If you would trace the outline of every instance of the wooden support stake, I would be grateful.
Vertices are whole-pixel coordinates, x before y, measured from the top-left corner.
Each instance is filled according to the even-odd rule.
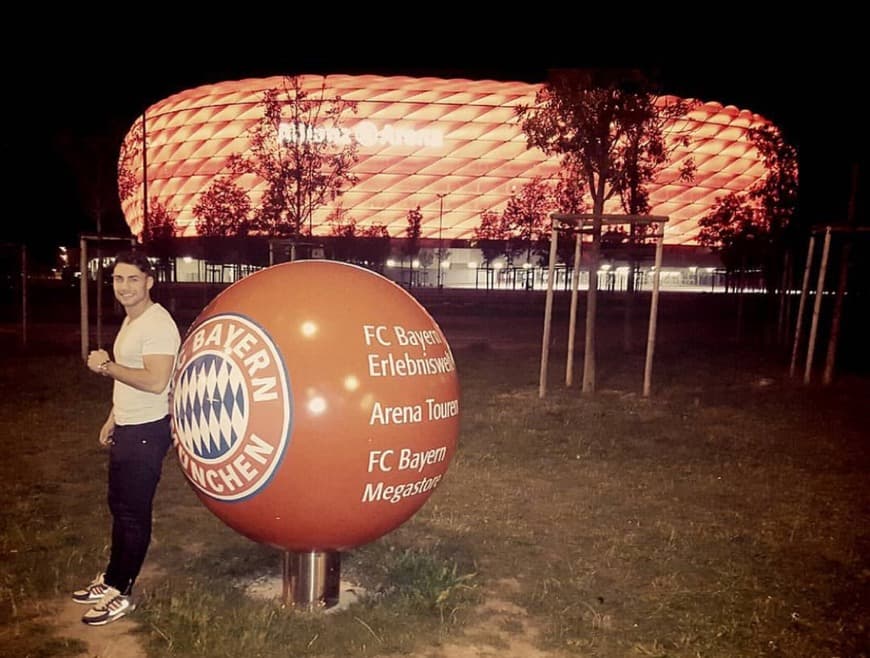
[[[801,294],[797,316],[790,366],[789,371],[789,376],[794,377],[796,373],[797,360],[802,330],[803,318],[808,292],[811,268],[814,256],[815,240],[815,236],[811,234],[810,238],[806,262],[804,271]]]
[[[574,349],[576,328],[576,314],[578,297],[582,234],[578,231],[575,236],[575,245],[571,295],[569,327],[568,348],[566,363],[566,386],[570,387],[573,383]]]
[[[544,398],[546,394],[550,336],[553,298],[555,261],[557,253],[557,247],[558,231],[557,222],[554,218],[552,221],[551,238],[549,258],[547,290],[546,295],[544,326],[542,342],[542,350],[539,387],[539,398]]]
[[[830,249],[831,237],[832,231],[830,226],[826,227],[819,273],[817,281],[816,295],[810,332],[803,380],[806,385],[810,383],[813,358],[815,349],[822,299],[824,292],[825,277]]]

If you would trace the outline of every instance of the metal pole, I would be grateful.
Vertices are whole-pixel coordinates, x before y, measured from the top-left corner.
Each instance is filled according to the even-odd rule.
[[[443,261],[443,239],[442,235],[443,221],[443,200],[447,193],[441,194],[437,194],[439,201],[439,222],[438,245],[438,256],[437,260],[438,264],[438,271],[436,277],[438,288],[443,288],[442,259]]]
[[[664,233],[662,232],[659,236],[656,247],[655,264],[655,271],[653,279],[653,286],[650,310],[650,314],[643,384],[643,397],[649,397],[651,388],[651,376],[656,335],[657,314],[660,282],[660,275],[662,259]]]
[[[552,222],[550,252],[549,253],[549,271],[546,294],[544,328],[542,340],[542,352],[540,372],[539,391],[539,398],[544,398],[546,394],[547,375],[551,326],[551,321],[553,298],[555,259],[556,261],[557,249],[558,229],[557,220],[553,219]]]
[[[810,383],[812,364],[815,348],[815,344],[821,307],[828,258],[830,249],[831,235],[831,226],[826,227],[819,273],[818,274],[816,294],[809,338],[807,355],[803,382],[806,384]]]
[[[146,121],[146,113],[142,112],[142,152],[143,174],[143,228],[142,232],[143,242],[148,234],[149,222],[148,195],[147,168],[147,144]]]
[[[313,551],[300,553],[284,551],[282,563],[283,580],[282,593],[282,604],[303,610],[312,610],[332,607],[339,602],[340,590],[340,553],[335,551]]]

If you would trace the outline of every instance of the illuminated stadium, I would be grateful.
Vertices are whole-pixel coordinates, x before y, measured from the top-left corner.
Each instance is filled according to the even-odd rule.
[[[422,214],[421,238],[449,244],[452,261],[473,264],[476,250],[464,249],[486,210],[502,212],[512,193],[536,177],[550,178],[559,170],[557,160],[528,147],[514,112],[517,105],[532,103],[540,85],[484,80],[332,75],[300,77],[303,88],[314,96],[325,83],[327,99],[336,96],[357,103],[357,114],[348,115],[346,134],[357,138],[360,159],[351,169],[359,181],[337,200],[361,230],[373,225],[385,226],[392,238],[404,238],[409,211],[419,206]],[[197,235],[193,210],[201,195],[226,169],[231,156],[249,151],[251,130],[262,117],[262,101],[265,90],[283,87],[284,77],[222,82],[182,91],[145,109],[146,178],[143,182],[141,148],[126,162],[132,175],[132,191],[121,203],[133,235],[142,233],[145,189],[149,204],[158,203],[174,215],[179,238]],[[692,137],[688,147],[676,146],[669,164],[649,187],[652,214],[669,216],[664,240],[667,247],[697,247],[698,220],[710,210],[718,197],[747,188],[766,174],[759,153],[749,140],[748,130],[770,123],[751,111],[710,101],[696,101],[690,113],[669,128]],[[335,206],[324,206],[309,219],[313,236],[329,236],[331,227],[327,221]],[[258,204],[266,184],[249,175],[235,181],[247,190],[254,206]],[[693,182],[680,181],[680,168],[691,156],[696,168]],[[281,124],[286,137],[303,138],[310,127]],[[130,129],[127,144],[143,143],[141,120]],[[619,213],[618,202],[613,202],[605,211]]]

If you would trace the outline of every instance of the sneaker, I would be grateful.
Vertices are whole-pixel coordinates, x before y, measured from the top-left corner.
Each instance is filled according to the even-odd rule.
[[[117,589],[111,587],[107,587],[106,592],[101,601],[84,614],[82,618],[83,623],[94,626],[104,625],[119,619],[135,609],[131,596],[122,595]]]
[[[71,598],[77,603],[84,604],[93,604],[101,600],[106,592],[109,588],[104,581],[105,573],[100,573],[93,581],[84,588],[74,591]]]

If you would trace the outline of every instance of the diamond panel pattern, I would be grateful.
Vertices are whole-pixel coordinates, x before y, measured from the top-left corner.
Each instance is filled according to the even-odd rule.
[[[360,181],[343,195],[341,203],[362,229],[374,223],[383,224],[395,238],[404,236],[407,212],[419,205],[423,215],[422,238],[439,237],[439,194],[443,196],[443,238],[469,239],[484,210],[502,211],[512,191],[536,176],[551,177],[558,169],[557,161],[529,148],[514,115],[516,104],[531,103],[540,86],[523,83],[453,79],[336,75],[325,77],[327,93],[358,102],[358,114],[349,117],[348,128],[367,121],[382,129],[438,130],[444,138],[442,146],[377,145],[360,148],[360,160],[353,169]],[[182,236],[196,235],[193,209],[201,195],[224,169],[231,155],[245,152],[250,145],[246,133],[261,118],[259,103],[265,90],[283,85],[282,77],[224,82],[183,91],[149,107],[146,112],[148,194],[174,213]],[[690,114],[670,129],[693,135],[690,146],[676,149],[671,163],[650,187],[651,213],[671,216],[664,235],[667,244],[695,244],[698,232],[697,221],[708,212],[717,197],[745,189],[766,173],[759,154],[748,138],[748,129],[770,123],[758,114],[713,102],[697,102]],[[135,193],[121,205],[134,235],[142,231],[141,155],[130,163],[140,179]],[[689,183],[678,180],[680,164],[690,155],[696,162],[695,180]],[[326,218],[333,208],[324,207],[313,216],[314,234],[329,234]],[[323,77],[302,75],[303,86],[313,94],[319,91]],[[265,187],[261,181],[251,181],[251,201],[257,205]],[[618,202],[612,200],[606,212],[619,212]],[[142,139],[134,126],[127,139]]]

